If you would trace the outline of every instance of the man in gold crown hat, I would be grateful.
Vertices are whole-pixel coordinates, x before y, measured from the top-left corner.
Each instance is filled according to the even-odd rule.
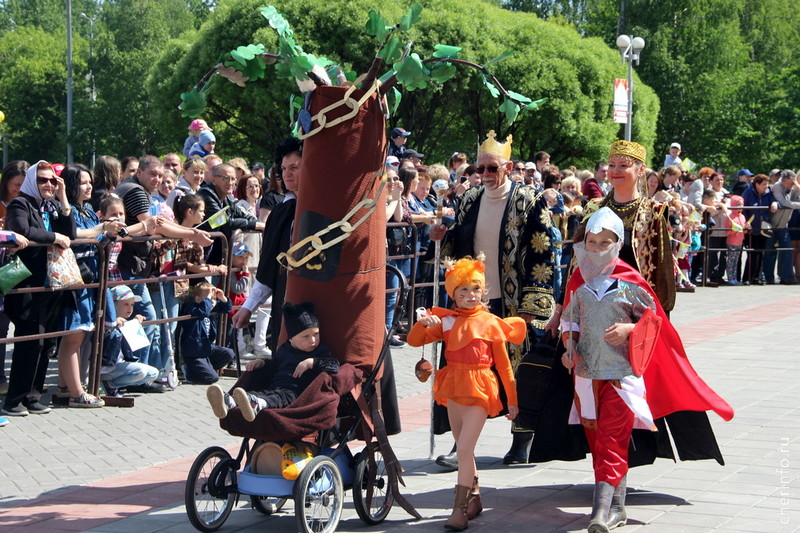
[[[442,224],[431,227],[430,234],[433,241],[444,239],[441,256],[460,258],[484,253],[486,257],[486,285],[489,289],[490,311],[502,318],[518,316],[526,321],[534,335],[541,335],[553,312],[553,259],[548,232],[551,221],[545,199],[533,189],[507,179],[512,167],[511,154],[512,136],[508,136],[505,143],[497,143],[493,129],[478,149],[477,172],[482,178],[482,186],[469,189],[464,193],[456,215],[456,224],[449,230]],[[503,463],[527,463],[532,433],[528,430],[518,426],[516,422],[512,426],[513,444]],[[527,344],[536,341],[529,336],[525,343],[518,345],[510,344],[508,350],[515,370],[527,349]],[[454,451],[437,459],[439,465],[454,467],[456,460]],[[446,425],[447,417],[440,413],[441,424],[434,423],[438,435],[450,429]]]

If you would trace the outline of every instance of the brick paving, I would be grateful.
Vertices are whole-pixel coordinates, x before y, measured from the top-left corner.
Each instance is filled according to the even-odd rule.
[[[628,525],[620,531],[668,532],[800,532],[800,393],[798,360],[800,340],[800,290],[780,286],[701,288],[694,294],[680,294],[673,317],[693,363],[703,378],[734,406],[737,416],[728,424],[711,414],[711,421],[727,464],[722,467],[711,461],[675,463],[664,460],[632,470],[629,476]],[[90,410],[55,408],[51,414],[15,419],[0,431],[0,531],[31,533],[39,531],[148,532],[193,531],[183,511],[183,487],[188,468],[197,453],[211,444],[235,449],[240,440],[220,430],[205,401],[204,387],[185,385],[167,394],[139,396],[133,409],[113,408]],[[509,443],[507,420],[489,421],[477,449],[485,512],[470,524],[470,531],[579,531],[587,529],[593,485],[590,461],[505,467],[500,460]],[[428,458],[429,385],[414,380],[412,370],[421,350],[405,348],[393,351],[405,432],[390,439],[406,470],[404,492],[424,517],[416,522],[396,506],[383,524],[366,528],[356,516],[348,493],[339,531],[440,531],[452,499],[455,473],[445,473]],[[220,530],[233,532],[268,528],[280,532],[295,531],[291,501],[277,516],[267,517],[248,509],[243,501]],[[452,444],[448,436],[437,437],[437,453],[445,453]]]

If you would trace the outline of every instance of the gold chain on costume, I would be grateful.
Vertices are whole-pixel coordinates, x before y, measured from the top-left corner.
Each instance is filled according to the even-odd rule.
[[[363,199],[349,211],[342,220],[333,223],[316,233],[305,238],[277,256],[277,261],[288,270],[302,266],[325,250],[337,244],[351,235],[375,210],[386,180],[382,179],[374,199],[369,199],[366,191]],[[302,140],[312,136],[326,128],[330,128],[353,118],[368,99],[380,88],[381,82],[377,79],[358,101],[350,97],[357,85],[353,84],[345,93],[340,101],[334,103],[320,110],[312,119],[319,123],[318,127],[307,133],[299,133],[298,138]],[[351,111],[344,115],[328,122],[327,113],[344,105],[349,106]],[[296,252],[305,247],[310,247],[312,251],[299,259],[295,259],[291,256]],[[327,242],[323,242],[322,237],[335,230],[340,230],[341,234]],[[352,225],[349,221],[361,209],[367,209],[365,214]],[[375,173],[373,180],[379,179],[384,173],[380,171]],[[371,189],[371,184],[367,191]]]
[[[386,183],[386,179],[382,179],[374,199],[368,199],[365,191],[365,197],[348,212],[342,220],[333,223],[321,230],[301,240],[285,252],[278,255],[276,260],[287,270],[302,266],[325,250],[337,244],[345,239],[363,223],[375,210],[382,191]],[[292,257],[294,253],[308,246],[312,248],[311,252],[297,260]],[[327,242],[323,242],[322,237],[335,230],[341,230],[341,234]],[[367,209],[366,213],[353,224],[348,223],[360,209]],[[383,175],[383,170],[375,173],[373,180],[378,179]],[[367,190],[371,189],[371,185]]]
[[[355,100],[349,97],[357,87],[354,83],[346,92],[341,100],[322,109],[318,113],[312,117],[312,121],[316,120],[319,124],[319,126],[307,133],[298,133],[298,138],[303,140],[316,134],[326,128],[330,128],[355,117],[361,107],[372,95],[377,92],[381,85],[380,81],[376,79],[372,85],[359,100]],[[350,106],[351,111],[344,115],[328,122],[327,113],[344,105]]]

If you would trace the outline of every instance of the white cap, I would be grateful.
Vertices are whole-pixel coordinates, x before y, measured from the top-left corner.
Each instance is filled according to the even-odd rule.
[[[398,166],[399,164],[399,159],[395,156],[389,155],[391,156],[387,156],[385,164],[388,166]]]
[[[528,170],[534,170],[536,169],[536,165],[532,162],[526,162],[525,165],[525,169]]]
[[[589,218],[586,227],[586,233],[600,234],[605,229],[610,230],[618,236],[619,241],[624,241],[624,223],[615,212],[608,207],[602,207]]]
[[[676,148],[679,150],[681,150],[681,146],[679,143],[675,142],[670,145],[670,149],[672,148]]]

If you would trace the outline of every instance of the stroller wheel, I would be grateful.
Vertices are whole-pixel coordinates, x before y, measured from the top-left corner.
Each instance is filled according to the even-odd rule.
[[[234,463],[230,455],[225,449],[216,446],[208,448],[199,454],[192,465],[187,480],[185,491],[185,503],[187,515],[193,526],[200,531],[207,532],[215,531],[225,522],[233,507],[236,496],[235,492],[231,491],[221,497],[212,496],[212,491],[216,492],[211,484],[216,482],[212,478],[220,473],[215,472],[222,462]],[[224,474],[225,485],[235,485],[235,471],[230,471]]]
[[[369,525],[379,524],[387,517],[394,503],[388,476],[381,452],[376,446],[374,453],[375,464],[370,467],[369,454],[369,448],[365,448],[358,456],[354,473],[352,491],[355,510],[363,522]]]
[[[336,529],[341,516],[343,505],[343,484],[340,472],[335,462],[327,456],[320,455],[312,459],[304,468],[295,482],[293,490],[297,528],[299,533],[333,533]]]
[[[270,515],[280,511],[287,501],[285,498],[280,498],[264,496],[250,496],[252,507],[261,513],[266,515]]]

